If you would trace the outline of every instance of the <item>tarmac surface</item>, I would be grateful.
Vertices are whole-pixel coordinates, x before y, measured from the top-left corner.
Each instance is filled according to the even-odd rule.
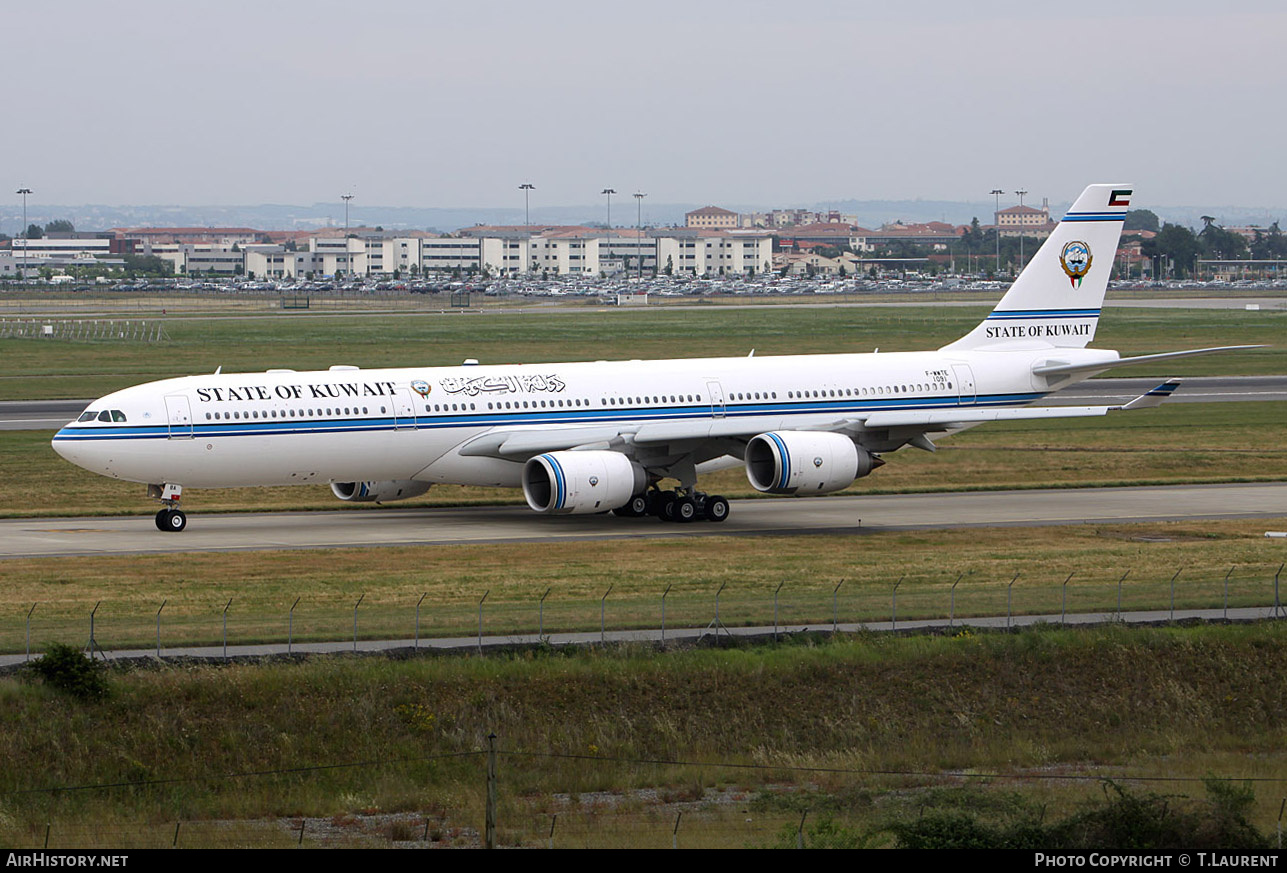
[[[158,531],[151,516],[0,519],[0,559],[100,555],[138,555],[167,553],[509,543],[537,543],[652,538],[829,534],[858,536],[882,531],[1007,526],[1033,526],[1208,519],[1287,519],[1287,483],[1246,484],[997,491],[735,500],[727,522],[664,523],[654,518],[621,518],[611,515],[545,517],[522,506],[478,507],[382,508],[321,512],[202,514],[197,504],[188,507],[189,526],[182,534]]]

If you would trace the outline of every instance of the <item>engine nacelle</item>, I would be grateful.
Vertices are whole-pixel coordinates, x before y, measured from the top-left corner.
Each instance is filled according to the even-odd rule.
[[[372,502],[381,503],[412,498],[426,493],[430,488],[432,483],[409,480],[393,480],[395,481],[331,483],[331,490],[338,499],[348,502]]]
[[[625,506],[633,495],[643,492],[646,486],[646,475],[642,468],[620,453],[607,451],[559,451],[538,455],[528,460],[523,470],[523,489],[528,505],[537,512],[555,514],[576,514],[603,512]]]
[[[870,473],[880,463],[870,453],[856,445],[849,437],[835,433],[798,431],[761,433],[750,440],[745,453],[745,466],[748,479],[754,488],[765,493],[810,495],[831,493],[847,487],[855,480]]]

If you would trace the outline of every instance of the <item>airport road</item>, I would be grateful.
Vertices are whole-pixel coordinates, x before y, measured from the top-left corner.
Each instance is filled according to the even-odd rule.
[[[1169,402],[1287,401],[1287,375],[1280,376],[1206,377],[1188,377]],[[80,414],[92,400],[25,401],[0,401],[0,430],[56,430]],[[1156,378],[1101,378],[1061,391],[1051,403],[1118,403],[1128,401],[1156,386],[1160,380]]]
[[[150,516],[93,518],[13,519],[0,521],[0,559],[8,558],[359,547],[519,543],[650,538],[809,534],[858,535],[885,531],[992,526],[1023,526],[1209,519],[1287,519],[1287,483],[1248,484],[919,494],[735,500],[731,517],[726,523],[667,524],[652,518],[623,519],[610,515],[544,517],[520,506],[354,510],[329,512],[254,514],[201,514],[198,500],[189,505],[188,530],[179,534],[157,531]]]

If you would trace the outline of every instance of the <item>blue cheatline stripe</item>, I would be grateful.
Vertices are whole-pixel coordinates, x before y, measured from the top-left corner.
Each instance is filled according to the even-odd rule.
[[[1063,221],[1079,222],[1090,221],[1124,221],[1125,213],[1086,212],[1088,213],[1069,213],[1064,216]]]
[[[436,430],[460,427],[486,428],[519,425],[569,425],[671,422],[690,420],[709,421],[712,414],[708,406],[669,409],[628,410],[624,409],[504,413],[495,411],[417,419],[415,429]],[[956,408],[959,398],[957,393],[935,396],[888,396],[857,398],[817,398],[726,406],[724,417],[730,419],[769,415],[854,414],[895,409],[928,411]],[[202,423],[193,426],[191,436],[196,439],[253,436],[322,435],[412,429],[395,423],[407,420],[385,417],[361,420],[238,422]],[[148,439],[168,439],[170,434],[167,426],[126,426],[122,427],[64,427],[52,439],[62,442],[83,442]],[[1041,391],[983,395],[976,401],[980,405],[1006,406],[1027,404],[1046,396]]]
[[[547,453],[540,456],[545,460],[555,475],[555,481],[556,487],[554,504],[551,508],[559,509],[563,508],[566,495],[565,479],[561,467],[556,458]]]
[[[789,480],[790,460],[790,455],[785,443],[777,433],[770,432],[766,435],[774,442],[778,449],[779,453],[779,464],[780,472],[778,489],[786,489]]]
[[[1049,310],[995,310],[987,316],[986,320],[1008,320],[1046,318],[1098,318],[1101,314],[1101,309],[1082,309],[1078,310],[1064,309],[1053,309]]]

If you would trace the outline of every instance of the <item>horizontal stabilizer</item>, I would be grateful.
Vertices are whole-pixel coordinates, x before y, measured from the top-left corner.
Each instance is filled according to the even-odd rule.
[[[1087,363],[1067,363],[1055,362],[1033,368],[1033,374],[1041,376],[1068,375],[1108,370],[1120,366],[1204,355],[1230,351],[1263,348],[1263,345],[1240,345],[1234,346],[1207,348],[1164,353],[1111,360],[1103,360]]]

